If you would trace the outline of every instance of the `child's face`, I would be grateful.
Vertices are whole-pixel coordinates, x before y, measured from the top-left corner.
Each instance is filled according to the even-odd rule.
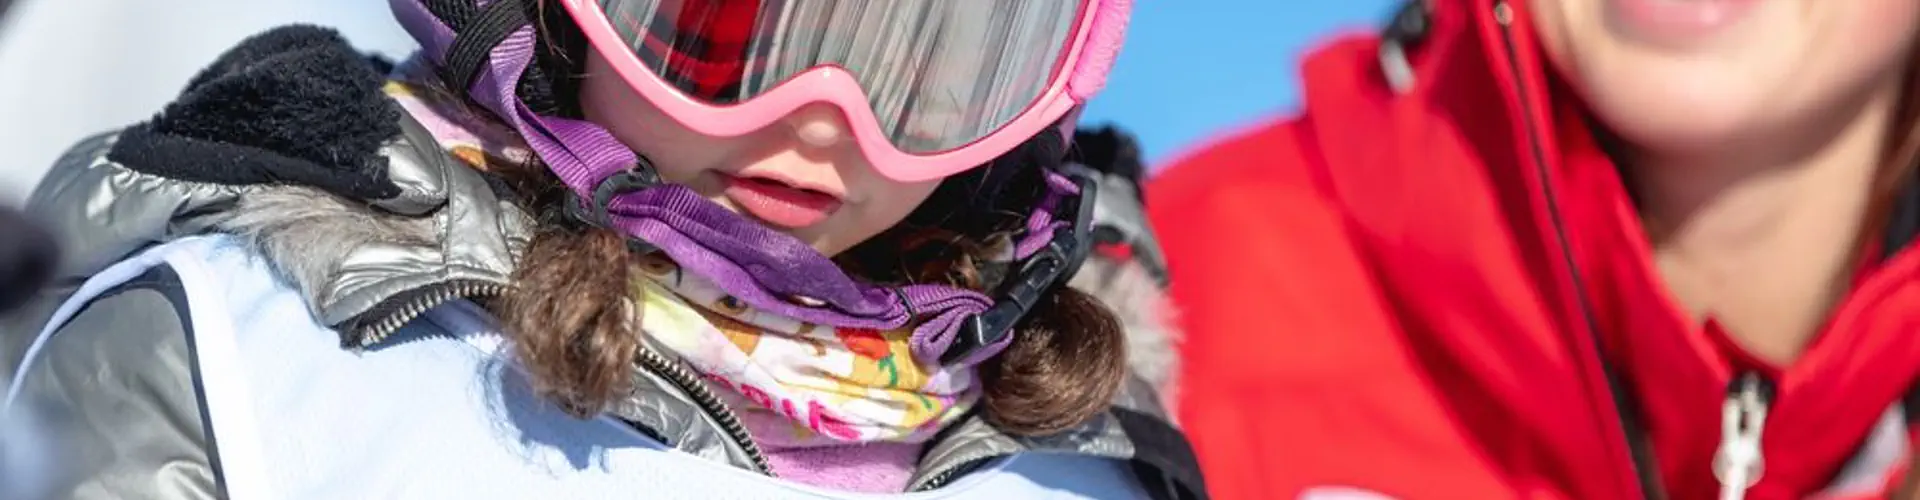
[[[934,191],[940,180],[903,183],[879,175],[863,157],[841,112],[823,103],[804,108],[769,127],[739,137],[715,138],[689,131],[629,88],[598,53],[589,53],[581,97],[586,118],[612,132],[621,142],[646,156],[666,181],[682,184],[730,210],[797,237],[825,255],[834,256],[899,223]]]

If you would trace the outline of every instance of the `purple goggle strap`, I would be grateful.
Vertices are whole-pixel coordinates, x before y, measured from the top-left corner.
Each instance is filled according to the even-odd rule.
[[[969,322],[978,337],[982,316],[995,306],[993,299],[976,291],[941,285],[910,285],[894,288],[876,286],[853,279],[823,255],[801,241],[738,216],[680,185],[665,184],[609,194],[599,187],[643,167],[641,159],[604,129],[584,121],[538,115],[516,97],[516,83],[534,58],[536,32],[531,24],[519,27],[489,52],[489,61],[469,90],[471,97],[513,126],[550,168],[582,200],[602,199],[606,225],[657,247],[682,266],[712,280],[720,289],[760,309],[808,322],[841,327],[891,329],[903,327],[916,318],[930,318],[911,335],[912,352],[919,360],[975,364],[1001,352],[1012,337],[1004,332],[986,332],[984,345],[970,346],[959,360],[947,355]],[[1025,234],[1016,244],[1015,257],[1023,261],[1050,247],[1056,233],[1077,227],[1052,215],[1063,199],[1080,196],[1085,185],[1056,172],[1048,172],[1049,193],[1029,218]],[[455,34],[418,0],[392,0],[397,19],[421,42],[426,53],[441,65]],[[1071,261],[1055,263],[1068,276],[1080,261],[1075,256],[1059,255]],[[1021,315],[1033,304],[1022,304],[1014,319]]]

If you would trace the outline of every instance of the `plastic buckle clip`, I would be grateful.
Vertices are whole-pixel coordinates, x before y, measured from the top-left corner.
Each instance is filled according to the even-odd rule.
[[[1046,293],[1070,280],[1090,254],[1093,247],[1091,229],[1095,203],[1097,199],[1097,173],[1082,165],[1068,164],[1062,166],[1060,173],[1071,179],[1079,188],[1071,226],[1056,228],[1049,242],[1038,252],[1021,262],[1019,270],[1001,284],[994,303],[987,311],[970,316],[963,321],[954,341],[941,356],[942,363],[951,364],[967,357],[987,346],[1003,341]]]
[[[643,159],[633,167],[619,171],[600,180],[594,187],[591,201],[583,200],[575,190],[567,190],[565,211],[570,218],[591,226],[614,230],[610,206],[613,199],[621,195],[654,187],[662,183],[658,174],[652,166]],[[630,248],[637,253],[650,253],[658,247],[630,235],[623,235]]]

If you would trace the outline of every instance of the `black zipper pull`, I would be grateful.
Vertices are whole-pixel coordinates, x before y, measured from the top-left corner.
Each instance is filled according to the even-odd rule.
[[[1721,485],[1719,499],[1724,500],[1743,500],[1749,488],[1758,483],[1765,471],[1761,440],[1767,415],[1774,397],[1774,386],[1772,382],[1753,372],[1745,372],[1735,377],[1730,384],[1722,406],[1722,438],[1712,463],[1713,472]]]

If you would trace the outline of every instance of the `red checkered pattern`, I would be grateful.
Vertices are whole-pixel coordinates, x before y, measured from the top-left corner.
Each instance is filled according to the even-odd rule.
[[[661,2],[660,14],[649,20],[635,20],[626,15],[616,17],[616,22],[650,27],[636,50],[643,63],[658,72],[660,76],[691,96],[715,102],[728,102],[737,98],[739,86],[750,69],[745,66],[762,0],[669,0]]]

